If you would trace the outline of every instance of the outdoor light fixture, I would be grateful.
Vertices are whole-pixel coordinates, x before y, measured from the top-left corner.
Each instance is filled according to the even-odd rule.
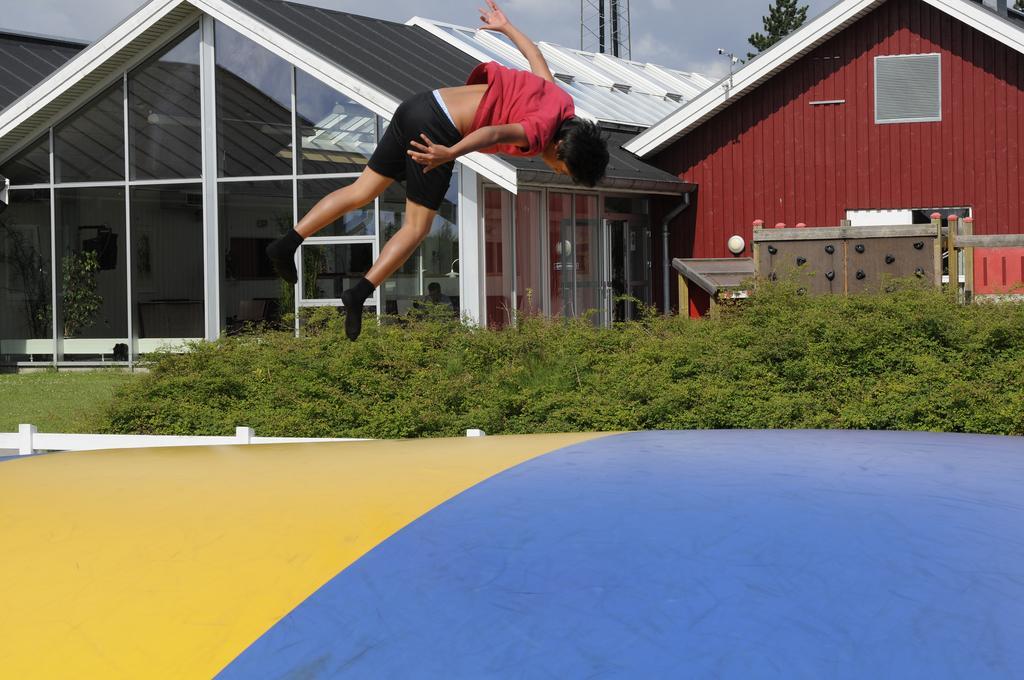
[[[0,175],[0,213],[4,212],[8,204],[9,198],[9,192],[10,180]]]
[[[451,278],[459,278],[459,272],[455,270],[455,264],[459,262],[459,258],[457,258],[450,264],[450,271],[446,275],[446,277]]]
[[[744,252],[745,246],[745,241],[740,235],[733,235],[729,239],[727,244],[729,251],[735,255],[738,255]]]

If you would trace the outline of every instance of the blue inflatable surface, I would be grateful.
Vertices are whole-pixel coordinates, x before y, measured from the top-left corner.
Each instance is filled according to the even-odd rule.
[[[223,678],[282,677],[479,677],[978,678],[1024,677],[1024,439],[945,434],[805,431],[639,432],[605,437],[560,449],[496,474],[413,521],[337,575],[262,636],[223,670]]]

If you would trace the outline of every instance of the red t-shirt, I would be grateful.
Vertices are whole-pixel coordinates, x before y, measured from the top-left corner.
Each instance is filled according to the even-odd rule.
[[[488,87],[477,110],[470,132],[489,126],[509,124],[519,124],[524,127],[528,141],[526,148],[505,144],[483,149],[482,153],[501,153],[520,156],[539,155],[553,138],[562,123],[575,115],[574,103],[572,97],[555,84],[547,81],[530,72],[508,68],[495,61],[478,65],[467,79],[467,85],[487,83]]]

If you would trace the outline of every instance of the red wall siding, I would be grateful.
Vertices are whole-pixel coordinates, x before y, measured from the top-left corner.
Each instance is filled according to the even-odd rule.
[[[750,240],[752,220],[764,219],[766,224],[803,222],[811,226],[839,225],[847,209],[895,209],[964,206],[973,207],[979,234],[1024,232],[1024,157],[1024,56],[917,0],[891,0],[653,158],[655,164],[699,186],[693,207],[672,225],[671,257],[729,257],[725,242],[735,232]],[[874,124],[873,80],[875,55],[942,53],[942,122],[878,125]],[[846,99],[845,105],[810,107],[810,101]]]

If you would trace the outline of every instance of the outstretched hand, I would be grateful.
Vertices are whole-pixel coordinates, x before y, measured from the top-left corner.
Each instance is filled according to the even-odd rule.
[[[488,30],[500,32],[504,31],[509,24],[507,17],[503,13],[494,0],[486,0],[491,12],[479,7],[480,17],[483,24],[480,28],[483,30]]]
[[[453,161],[455,157],[450,148],[445,146],[433,143],[425,134],[419,135],[425,143],[421,143],[411,139],[410,144],[415,150],[410,150],[406,153],[417,163],[425,167],[423,171],[425,174],[437,167]]]

